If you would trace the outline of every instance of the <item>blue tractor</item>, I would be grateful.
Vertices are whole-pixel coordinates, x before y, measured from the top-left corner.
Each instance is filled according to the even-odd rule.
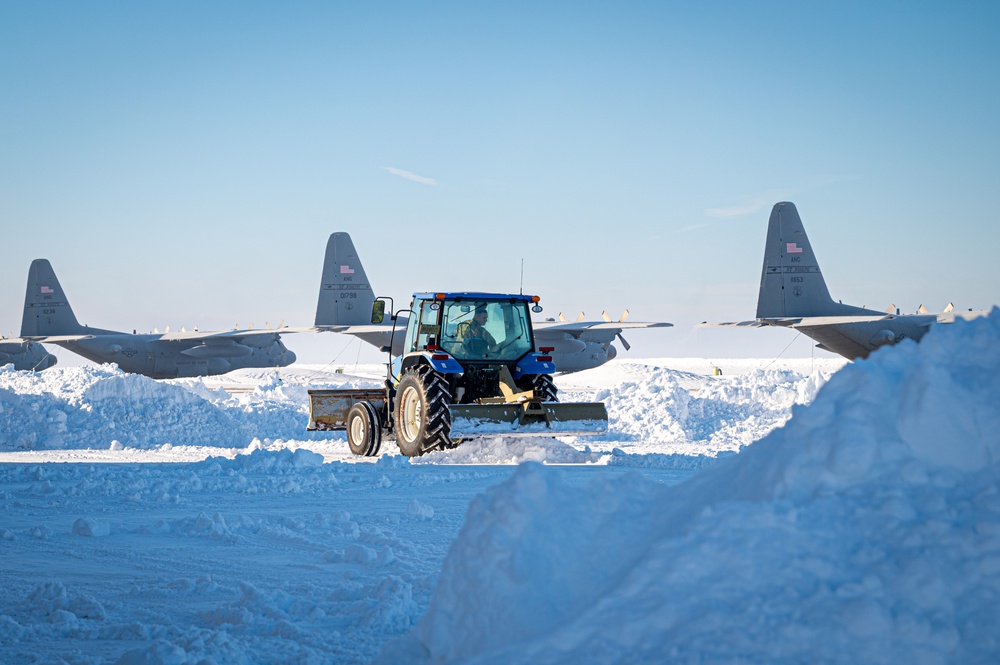
[[[607,412],[603,403],[559,403],[552,375],[557,370],[547,348],[536,349],[529,311],[541,311],[536,295],[463,292],[459,293],[414,293],[404,337],[404,353],[390,361],[384,390],[310,390],[310,430],[346,430],[349,446],[356,455],[377,456],[383,435],[394,435],[402,454],[416,456],[432,451],[453,448],[462,440],[480,436],[578,435],[601,434],[607,430]],[[386,300],[377,298],[372,309],[372,324],[382,324],[385,318]]]

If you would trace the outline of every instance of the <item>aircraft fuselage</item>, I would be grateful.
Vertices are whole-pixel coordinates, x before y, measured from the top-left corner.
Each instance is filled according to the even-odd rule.
[[[557,371],[563,373],[576,372],[596,368],[615,358],[617,354],[617,350],[611,343],[580,339],[564,333],[552,333],[542,334],[536,331],[536,347],[541,348],[552,348],[551,355]]]
[[[156,334],[111,333],[78,340],[53,342],[96,363],[115,363],[125,372],[142,374],[155,379],[216,375],[243,368],[283,367],[295,362],[295,354],[287,349],[276,335],[261,335],[243,338],[238,341],[231,338],[184,340],[167,340]]]
[[[896,344],[906,339],[911,339],[917,343],[937,320],[935,315],[902,315],[882,320],[838,323],[827,323],[811,327],[804,322],[794,328],[816,341],[823,348],[852,360],[865,358],[880,347]]]
[[[0,367],[9,364],[13,364],[15,370],[25,370],[40,371],[53,366],[58,362],[54,355],[49,354],[42,344],[24,340],[7,340],[0,342]]]

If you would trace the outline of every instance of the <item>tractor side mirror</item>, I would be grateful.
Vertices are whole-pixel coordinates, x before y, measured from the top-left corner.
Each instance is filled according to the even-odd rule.
[[[385,301],[381,299],[376,299],[373,303],[372,307],[371,320],[371,324],[380,324],[384,321],[385,315]]]

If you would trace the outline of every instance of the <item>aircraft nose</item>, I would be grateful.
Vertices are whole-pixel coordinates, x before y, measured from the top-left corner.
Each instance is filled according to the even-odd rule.
[[[290,350],[285,350],[285,356],[286,364],[290,365],[296,361],[296,355]]]

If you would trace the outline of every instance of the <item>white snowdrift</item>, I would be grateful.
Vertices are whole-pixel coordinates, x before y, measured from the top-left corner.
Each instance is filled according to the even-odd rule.
[[[558,469],[528,464],[474,501],[445,562],[429,609],[415,630],[383,651],[382,662],[542,663],[739,662],[993,663],[1000,654],[1000,407],[1000,311],[987,319],[935,328],[919,345],[907,342],[848,367],[832,378],[809,407],[796,407],[790,423],[737,455],[718,463],[679,486],[665,487],[637,475],[598,479],[584,487],[568,485]]]
[[[321,437],[304,432],[308,416],[307,388],[300,385],[285,385],[271,374],[245,393],[232,395],[222,390],[209,391],[202,379],[156,381],[143,376],[123,373],[116,366],[105,365],[98,367],[59,368],[39,373],[13,371],[12,366],[0,369],[0,449],[21,449],[26,450],[128,447],[144,449],[158,448],[162,444],[243,448],[255,438],[312,439]]]
[[[692,450],[704,451],[706,446],[715,451],[748,445],[762,436],[761,425],[783,423],[793,405],[809,403],[833,372],[822,371],[806,376],[790,370],[757,370],[720,380],[704,382],[693,392],[689,387],[691,381],[684,372],[654,366],[634,368],[629,380],[597,390],[592,398],[605,402],[609,413],[609,432],[602,439],[624,442],[656,442],[669,443]]]
[[[58,368],[37,374],[0,368],[0,451],[79,450],[158,450],[166,447],[245,449],[253,441],[336,441],[346,451],[343,433],[307,433],[309,387],[373,388],[382,385],[381,367],[359,367],[360,376],[305,369],[284,369],[281,379],[274,371],[254,370],[218,377],[158,381],[123,373],[111,365],[98,367]],[[715,456],[747,446],[787,420],[793,405],[810,402],[831,373],[829,369],[805,375],[794,371],[755,371],[723,377],[696,375],[660,366],[615,362],[593,371],[557,378],[563,401],[605,401],[610,415],[608,434],[594,437],[563,437],[563,443],[546,436],[524,440],[494,437],[468,442],[454,450],[425,461],[436,464],[486,464],[543,461],[550,463],[592,463],[618,449],[611,463],[636,464],[636,455]],[[604,387],[582,389],[574,383],[589,379]],[[382,454],[396,454],[396,445],[387,441]],[[645,462],[657,465],[663,463],[649,458]],[[230,391],[215,387],[228,384]]]

